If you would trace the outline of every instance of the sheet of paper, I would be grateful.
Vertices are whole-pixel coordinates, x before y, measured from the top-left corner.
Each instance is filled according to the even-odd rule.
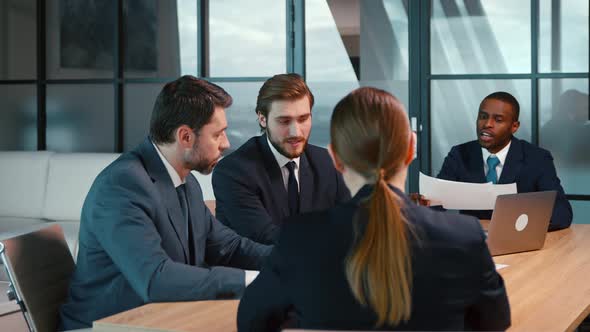
[[[496,271],[497,270],[499,270],[509,266],[510,265],[504,264],[495,264]]]
[[[516,183],[509,184],[475,183],[458,182],[438,179],[433,177],[428,176],[420,172],[419,177],[419,191],[425,198],[431,201],[431,205],[441,205],[447,209],[472,210],[493,210],[497,196],[500,195],[517,193]]]

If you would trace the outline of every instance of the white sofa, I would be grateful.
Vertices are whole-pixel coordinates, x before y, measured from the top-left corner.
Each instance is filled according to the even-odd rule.
[[[94,153],[59,153],[43,151],[33,152],[0,152],[0,241],[7,238],[42,228],[50,223],[59,223],[64,230],[66,239],[75,260],[76,254],[80,216],[83,203],[89,189],[96,176],[108,165],[117,158],[120,154]],[[205,200],[214,200],[210,174],[206,176],[193,172],[201,185]],[[6,280],[4,273],[4,268],[0,266],[0,280]]]

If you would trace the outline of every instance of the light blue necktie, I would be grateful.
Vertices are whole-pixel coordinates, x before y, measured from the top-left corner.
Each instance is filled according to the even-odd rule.
[[[488,171],[486,177],[486,182],[492,182],[493,184],[497,184],[498,180],[496,169],[496,166],[500,163],[499,159],[495,156],[494,155],[490,155],[487,159]]]

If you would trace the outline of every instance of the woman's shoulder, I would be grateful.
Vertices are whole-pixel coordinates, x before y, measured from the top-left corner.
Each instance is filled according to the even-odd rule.
[[[478,219],[474,217],[448,211],[438,211],[428,207],[414,206],[409,209],[407,214],[408,222],[427,238],[428,241],[444,242],[456,245],[463,243],[466,245],[485,242],[485,235],[481,225]]]

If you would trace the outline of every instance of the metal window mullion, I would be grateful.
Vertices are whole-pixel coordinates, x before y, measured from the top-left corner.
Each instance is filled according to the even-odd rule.
[[[37,150],[46,150],[47,148],[46,136],[47,128],[46,103],[46,65],[45,61],[46,55],[46,11],[45,0],[37,0],[36,4],[37,6],[36,16],[37,20],[37,36],[36,40],[37,52],[37,78],[36,82],[37,90]]]
[[[432,79],[431,70],[431,47],[430,43],[431,35],[431,11],[432,1],[419,1],[423,5],[420,7],[419,20],[421,47],[420,56],[420,109],[421,119],[420,123],[422,135],[420,136],[423,138],[420,143],[421,156],[420,161],[420,170],[426,174],[430,174],[431,170],[431,155],[432,151],[431,144],[432,137],[431,128],[431,111],[430,107],[431,93],[430,84]]]
[[[116,28],[114,46],[114,67],[115,67],[113,83],[114,92],[115,132],[115,142],[114,151],[121,153],[124,148],[124,87],[123,83],[125,59],[125,17],[123,0],[117,0],[115,19],[117,20],[115,24]]]
[[[539,97],[538,90],[539,86],[538,81],[538,51],[539,39],[538,41],[539,33],[539,17],[540,13],[539,6],[539,0],[531,0],[531,140],[534,145],[539,145]]]

